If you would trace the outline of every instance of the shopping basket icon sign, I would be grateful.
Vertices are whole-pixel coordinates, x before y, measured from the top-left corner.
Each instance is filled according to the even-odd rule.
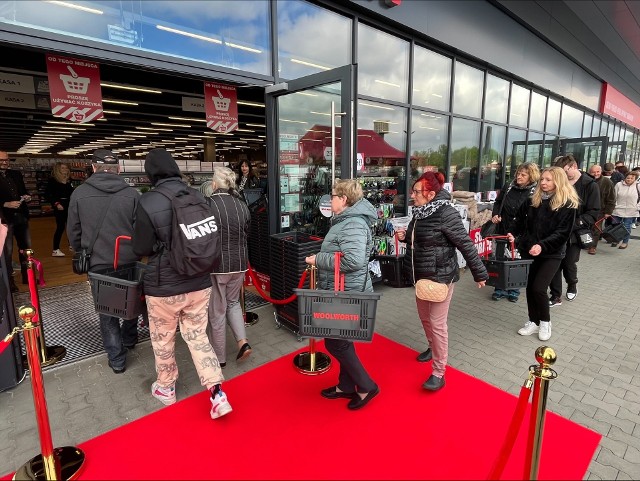
[[[217,89],[218,97],[212,95],[212,101],[213,99],[215,110],[223,112],[227,112],[229,109],[231,101],[230,98],[225,98],[222,94],[219,89]]]
[[[75,71],[69,66],[67,66],[68,70],[70,71],[71,75],[60,74],[59,77],[63,83],[65,90],[69,93],[84,94],[86,93],[90,83],[90,79],[86,77],[79,77]]]

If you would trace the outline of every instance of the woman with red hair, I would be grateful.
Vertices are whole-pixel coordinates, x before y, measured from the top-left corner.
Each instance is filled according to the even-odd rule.
[[[426,172],[413,184],[411,196],[414,202],[412,213],[413,217],[406,231],[398,232],[398,239],[407,241],[407,249],[403,265],[405,272],[414,284],[421,278],[448,285],[448,294],[443,302],[426,301],[416,297],[417,310],[425,332],[430,348],[418,355],[417,360],[422,363],[433,359],[432,374],[423,385],[424,390],[436,391],[445,386],[444,376],[448,358],[448,331],[447,320],[449,307],[454,289],[454,283],[460,279],[456,252],[456,248],[461,252],[467,263],[479,288],[483,287],[488,279],[488,274],[478,255],[477,250],[464,227],[458,211],[452,206],[450,193],[443,189],[444,177],[441,173]]]

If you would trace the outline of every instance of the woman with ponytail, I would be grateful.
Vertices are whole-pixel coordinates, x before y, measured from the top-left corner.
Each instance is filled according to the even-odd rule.
[[[412,213],[413,217],[406,231],[397,232],[399,240],[403,240],[408,244],[403,266],[405,274],[415,283],[422,278],[448,285],[448,294],[443,302],[426,301],[416,297],[417,311],[425,332],[430,348],[417,356],[418,362],[427,362],[433,359],[432,374],[423,385],[424,390],[436,391],[444,387],[448,352],[448,331],[447,320],[449,307],[454,289],[454,285],[460,278],[456,250],[460,251],[465,259],[479,288],[483,287],[488,279],[488,274],[467,231],[457,210],[452,206],[450,193],[443,189],[444,177],[441,173],[426,172],[413,184],[411,196],[414,202]]]

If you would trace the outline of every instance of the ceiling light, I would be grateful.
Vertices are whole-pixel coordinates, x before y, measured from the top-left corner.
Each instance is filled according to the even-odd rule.
[[[237,103],[239,105],[244,105],[258,107],[265,107],[265,105],[261,103],[245,101],[242,101],[238,100]]]
[[[398,88],[400,88],[400,85],[393,83],[380,80],[376,79],[375,78],[374,82]]]
[[[310,113],[314,114],[327,116],[331,116],[331,114],[330,113],[326,113],[314,111],[310,111]]]
[[[95,9],[82,6],[67,2],[54,0],[47,0],[49,3],[69,8],[80,10],[88,13],[92,13],[101,15],[105,12]]]
[[[390,110],[395,110],[394,108],[388,107],[372,104],[367,103],[363,102],[358,102],[359,104],[360,105],[372,107],[381,109]]]
[[[314,97],[319,97],[317,96],[319,95],[306,92],[294,92],[294,94],[299,95],[309,96]]]
[[[122,113],[118,111],[103,110],[103,113],[112,114],[120,115]],[[100,119],[98,120],[102,120],[104,119]]]
[[[239,49],[255,53],[262,53],[262,51],[254,48],[247,47],[237,44],[225,41],[224,44],[230,47]]]
[[[255,132],[255,130],[247,129],[237,128],[236,131],[241,132]]]
[[[133,91],[137,91],[149,93],[162,94],[163,92],[159,90],[138,87],[134,87],[122,85],[113,84],[104,82],[102,82],[99,84],[103,87],[117,88],[120,89]]]
[[[316,64],[297,59],[293,58],[289,60],[291,61],[291,62],[299,64],[316,68],[324,70],[330,70],[331,68]]]
[[[156,25],[157,29],[177,34],[182,35],[200,40],[218,44],[222,44],[221,40],[192,33],[160,25]]]
[[[172,132],[173,130],[174,129],[159,128],[155,128],[141,127],[137,126],[134,128],[141,130],[147,130],[155,132]]]
[[[245,123],[246,126],[259,127],[265,128],[266,126],[263,124],[257,124],[249,123]]]
[[[442,98],[442,95],[436,94],[437,93],[432,93],[431,95],[438,98]]]
[[[61,124],[70,126],[74,125],[69,122],[59,121],[55,121],[47,120],[46,123],[57,124]],[[88,123],[83,123],[82,126],[93,126],[96,124]]]
[[[174,120],[180,120],[198,122],[207,122],[207,119],[193,118],[180,117],[170,116],[169,119]]]
[[[156,123],[153,122],[149,125],[162,126],[171,127],[175,127],[190,128],[191,126],[192,125],[180,124],[160,123]]]
[[[138,106],[139,104],[135,102],[123,101],[118,100],[102,99],[102,102],[105,103],[110,103],[126,105]]]

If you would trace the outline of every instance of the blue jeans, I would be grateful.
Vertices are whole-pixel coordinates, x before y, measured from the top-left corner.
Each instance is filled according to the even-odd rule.
[[[104,314],[99,314],[100,322],[100,329],[104,348],[112,367],[116,369],[121,369],[125,367],[126,355],[126,348],[123,346],[132,346],[136,344],[138,339],[137,323],[138,319],[124,320],[121,327],[119,318]]]
[[[510,289],[506,290],[495,288],[494,293],[495,294],[502,297],[513,297],[518,298],[520,294],[520,289]]]
[[[622,243],[626,244],[629,242],[630,238],[630,234],[632,227],[631,227],[634,222],[635,218],[633,217],[628,217],[624,218],[616,216],[612,216],[617,222],[621,222],[625,227],[627,229],[627,233],[624,238],[623,237]]]

